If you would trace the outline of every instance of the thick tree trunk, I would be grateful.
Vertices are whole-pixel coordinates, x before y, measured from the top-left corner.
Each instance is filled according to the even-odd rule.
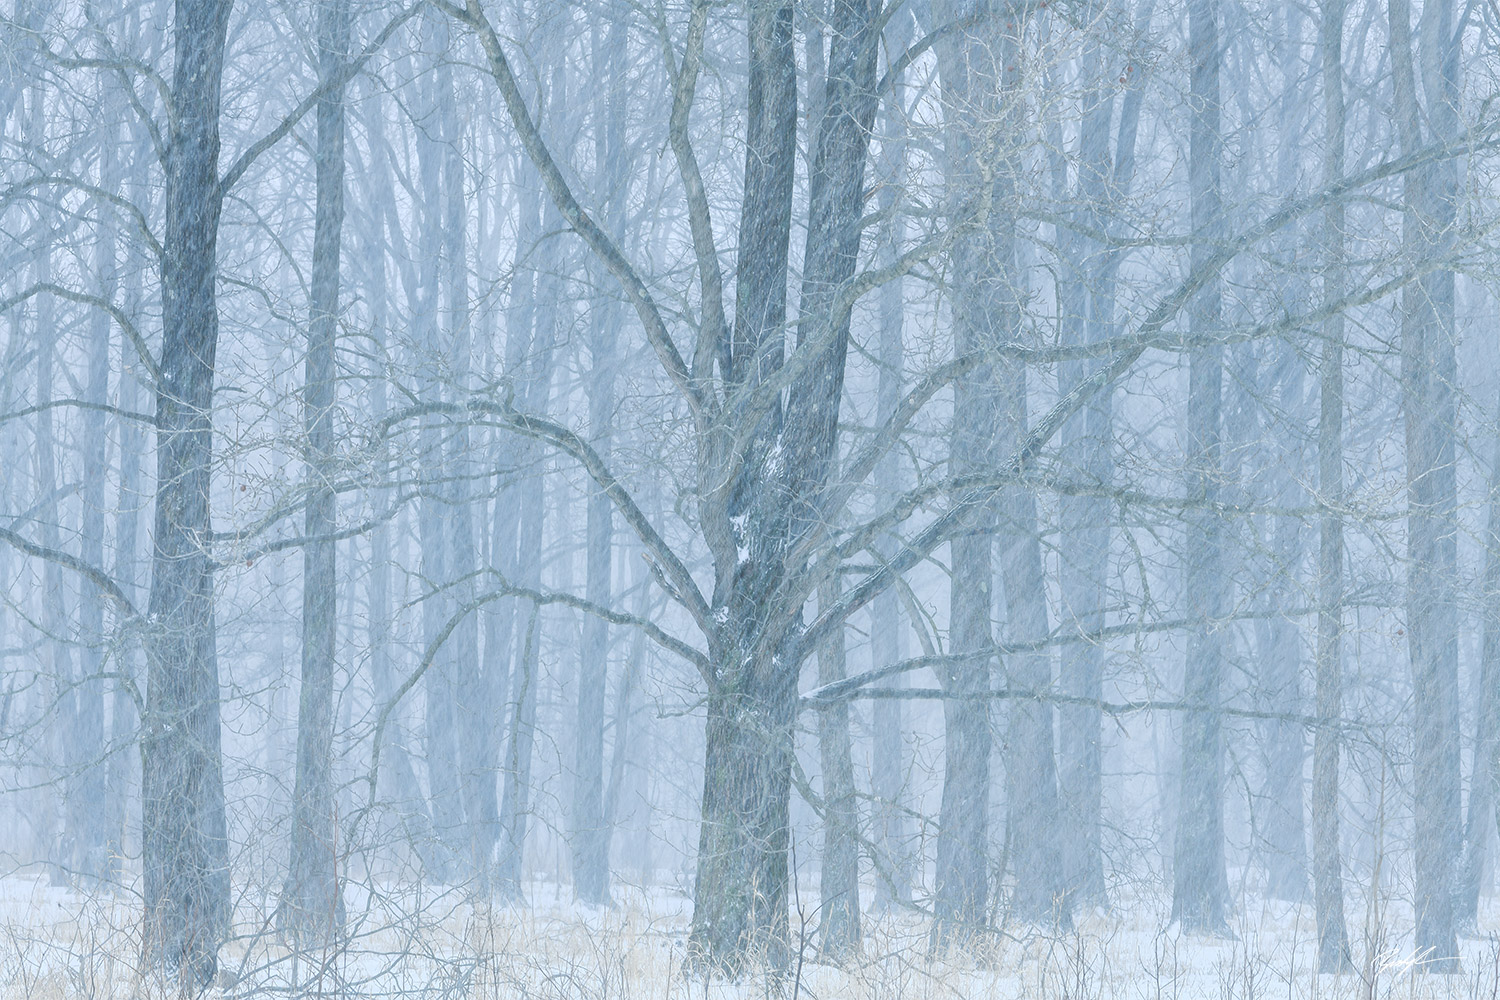
[[[1222,348],[1196,348],[1189,355],[1188,454],[1195,495],[1206,507],[1189,520],[1184,594],[1189,616],[1199,621],[1189,637],[1184,689],[1185,701],[1198,708],[1184,714],[1180,794],[1173,863],[1173,916],[1187,930],[1221,933],[1227,929],[1228,886],[1224,851],[1221,717],[1217,710],[1224,667],[1224,639],[1217,623],[1226,611],[1227,594],[1222,572],[1223,517],[1210,508],[1218,500],[1221,463]],[[1216,251],[1222,228],[1219,187],[1221,147],[1220,126],[1218,0],[1191,0],[1188,6],[1191,110],[1189,164],[1193,244],[1190,262],[1196,269]],[[1221,299],[1217,279],[1202,287],[1189,305],[1189,326],[1193,335],[1210,336],[1221,323]]]
[[[717,556],[713,605],[723,620],[723,635],[714,640],[725,652],[716,658],[718,690],[710,692],[705,733],[706,757],[690,948],[698,967],[735,973],[753,953],[779,965],[787,960],[787,816],[797,669],[779,645],[757,651],[764,602],[773,592],[784,555],[786,530],[775,510],[778,502],[769,461],[782,429],[782,408],[774,400],[756,426],[744,472],[730,488],[717,519],[728,526],[735,552],[733,566]],[[768,379],[782,363],[796,139],[797,99],[792,4],[775,0],[748,0],[748,113],[743,197],[739,228],[734,325],[728,352],[726,380],[744,391]]]
[[[705,771],[692,933],[695,945],[720,966],[732,971],[747,958],[764,960],[773,967],[784,967],[788,960],[788,879],[789,797],[792,747],[791,729],[796,713],[796,672],[785,668],[782,650],[768,661],[725,672],[722,690],[709,695]]]
[[[290,868],[276,915],[282,934],[304,943],[321,945],[342,935],[345,915],[340,878],[332,773],[334,680],[337,630],[336,514],[335,469],[336,348],[344,203],[344,86],[329,86],[339,75],[348,50],[349,12],[346,0],[322,0],[318,14],[319,78],[327,89],[318,101],[317,120],[315,224],[303,411],[307,447],[306,480],[311,491],[305,508],[303,560],[302,654]]]
[[[222,197],[218,175],[220,90],[230,0],[177,0],[175,20],[174,119],[168,146],[163,274],[163,335],[156,409],[158,471],[152,584],[149,603],[147,714],[142,745],[145,933],[147,953],[179,971],[183,987],[194,992],[212,979],[230,918],[228,858],[220,744],[220,689],[215,645],[209,499],[212,464],[212,408],[218,321],[215,289],[217,236]]]
[[[802,621],[796,570],[788,574],[787,561],[799,541],[822,527],[820,501],[837,458],[837,430],[850,318],[836,303],[853,272],[859,246],[864,174],[875,105],[875,10],[870,0],[838,0],[832,5],[826,98],[813,143],[798,330],[798,346],[820,343],[807,372],[791,384],[785,414],[771,406],[750,446],[750,458],[714,519],[729,526],[734,548],[717,552],[714,605],[722,622],[713,639],[716,690],[710,691],[706,771],[692,940],[700,963],[734,970],[749,952],[757,952],[775,966],[787,961],[787,819],[797,678],[804,651],[797,637]],[[796,105],[790,5],[750,4],[750,112],[731,379],[750,388],[780,365],[795,142]]]

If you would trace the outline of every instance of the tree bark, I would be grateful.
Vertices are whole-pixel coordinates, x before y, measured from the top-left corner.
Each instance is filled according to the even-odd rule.
[[[163,334],[156,408],[158,470],[152,584],[149,603],[147,714],[142,741],[145,935],[147,953],[178,971],[184,988],[193,992],[209,983],[217,969],[217,951],[228,930],[230,909],[225,807],[220,748],[220,689],[215,645],[209,499],[212,464],[212,408],[218,321],[215,287],[217,237],[222,198],[218,175],[220,90],[230,0],[176,0],[175,63],[171,92],[174,113],[166,157],[166,222],[163,243]]]
[[[1060,848],[1064,830],[1058,794],[1052,704],[1045,700],[1011,699],[1006,734],[1007,830],[1008,854],[1015,881],[1009,910],[1013,920],[1055,927],[1071,927],[1071,897],[1067,894]],[[999,560],[1007,614],[1006,638],[1011,642],[1043,641],[1049,634],[1044,573],[1034,493],[1023,487],[1013,487],[1005,493]],[[1002,454],[1014,454],[1027,433],[1026,372],[1021,364],[1001,364],[1005,413],[1000,437]],[[1007,656],[1003,664],[1007,689],[1045,693],[1052,689],[1052,662],[1048,649]]]
[[[870,823],[872,841],[877,845],[875,903],[879,907],[911,902],[912,863],[907,824],[901,701],[893,698],[876,701],[872,709],[873,734],[871,782],[875,805]],[[883,267],[892,264],[900,253],[905,231],[904,219],[892,211],[906,177],[906,85],[899,75],[893,82],[883,116],[878,211],[887,214],[878,255]],[[903,383],[904,355],[903,333],[904,301],[903,280],[896,278],[879,289],[879,367],[875,424],[883,427],[897,410]],[[879,669],[903,658],[899,599],[893,587],[873,599],[870,612],[871,668]],[[908,12],[899,12],[886,24],[883,49],[888,56],[905,51],[912,35],[913,19]],[[875,473],[875,485],[883,494],[895,496],[902,488],[900,459],[893,451],[882,457]],[[876,543],[882,558],[889,558],[895,550],[889,538]]]
[[[1180,794],[1173,867],[1173,916],[1186,930],[1215,933],[1227,932],[1228,887],[1224,853],[1221,717],[1217,711],[1224,665],[1224,640],[1218,623],[1226,612],[1227,594],[1222,571],[1223,517],[1210,508],[1218,499],[1222,459],[1221,436],[1222,348],[1195,348],[1189,355],[1188,448],[1193,492],[1206,507],[1189,518],[1184,592],[1190,616],[1200,622],[1189,635],[1184,694],[1188,704],[1205,707],[1184,714]],[[1189,4],[1190,118],[1189,181],[1193,235],[1191,266],[1197,270],[1216,250],[1222,231],[1219,184],[1221,159],[1218,0],[1192,0]],[[1213,336],[1221,322],[1221,296],[1218,280],[1213,278],[1194,297],[1188,307],[1190,332],[1195,336]]]
[[[605,705],[608,683],[608,625],[602,619],[587,615],[583,624],[584,640],[579,662],[575,740],[572,856],[575,892],[582,901],[597,905],[609,902],[609,862],[610,824],[604,813],[604,749]],[[595,76],[605,87],[595,106],[595,179],[608,207],[605,223],[617,244],[623,237],[623,212],[628,192],[627,157],[623,135],[625,108],[620,51],[626,43],[622,21],[612,16],[605,38],[596,30],[593,40]],[[598,295],[590,309],[589,438],[594,449],[607,464],[610,460],[615,403],[615,378],[620,317],[613,294]],[[613,538],[613,504],[601,489],[588,494],[586,514],[585,597],[598,606],[610,605]],[[594,269],[599,286],[607,286],[607,275],[595,262]]]
[[[824,822],[820,877],[820,951],[826,959],[837,964],[859,953],[861,946],[859,886],[858,814],[849,727],[849,702],[843,701],[819,711],[818,731],[824,805]],[[843,679],[846,674],[846,654],[843,630],[838,630],[817,652],[819,685]],[[838,587],[832,582],[825,584],[819,606],[830,605],[837,599]]]
[[[277,910],[278,925],[285,936],[305,944],[325,944],[341,937],[346,919],[340,879],[332,768],[334,725],[333,709],[337,627],[337,543],[331,539],[337,523],[335,410],[337,405],[336,351],[344,206],[344,86],[336,83],[348,54],[349,16],[347,0],[325,0],[319,5],[317,31],[320,85],[327,88],[318,101],[315,168],[316,206],[303,408],[307,455],[305,475],[310,491],[304,517],[302,629],[302,653],[290,868]]]
[[[1344,972],[1353,968],[1345,920],[1339,829],[1340,782],[1339,778],[1340,736],[1332,724],[1342,715],[1343,522],[1338,510],[1344,500],[1343,409],[1343,361],[1344,319],[1336,313],[1325,323],[1320,375],[1320,411],[1318,437],[1318,494],[1329,510],[1320,517],[1315,697],[1317,717],[1322,721],[1314,733],[1311,815],[1313,829],[1312,866],[1320,973]],[[1345,0],[1324,0],[1319,19],[1325,130],[1324,183],[1332,183],[1344,175],[1346,146],[1342,46]],[[1337,301],[1345,292],[1344,204],[1336,200],[1326,211],[1323,222],[1325,250],[1322,296],[1325,302]]]
[[[1482,584],[1483,629],[1479,675],[1479,704],[1466,836],[1464,901],[1471,924],[1477,922],[1478,903],[1489,837],[1495,826],[1500,805],[1500,725],[1500,438],[1492,454],[1487,516],[1488,520],[1484,536],[1484,566]]]
[[[1414,880],[1417,948],[1429,971],[1458,972],[1455,904],[1461,860],[1461,772],[1458,717],[1457,502],[1455,436],[1457,370],[1455,349],[1454,274],[1444,267],[1427,274],[1403,292],[1401,316],[1402,394],[1408,489],[1408,630],[1413,690]],[[1404,188],[1403,246],[1411,261],[1430,260],[1452,246],[1456,209],[1457,166],[1445,158],[1407,173]],[[1421,69],[1432,140],[1451,141],[1457,133],[1457,41],[1453,36],[1451,4],[1440,0],[1424,5]],[[1411,52],[1410,8],[1406,0],[1390,0],[1389,9],[1395,115],[1403,153],[1411,154],[1422,145],[1421,124]]]

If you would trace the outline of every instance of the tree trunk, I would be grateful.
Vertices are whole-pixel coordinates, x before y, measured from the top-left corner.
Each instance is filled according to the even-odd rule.
[[[387,282],[386,253],[394,246],[398,268],[411,269],[396,213],[390,149],[384,130],[383,95],[379,89],[369,85],[362,96],[362,117],[371,157],[372,194],[374,205],[363,240],[363,297],[370,311],[372,344],[375,367],[369,386],[370,417],[381,420],[388,412],[387,391],[391,347],[388,336],[392,294]],[[377,705],[385,706],[398,687],[393,653],[391,584],[394,540],[404,534],[383,521],[372,529],[370,537],[371,564],[367,576],[369,662],[373,695]],[[407,749],[410,742],[404,706],[398,704],[389,719],[380,752],[381,766],[376,789],[378,800],[394,810],[404,845],[424,847],[431,839],[431,823],[414,766]],[[391,501],[390,490],[376,490],[374,500],[382,507]]]
[[[1496,821],[1498,765],[1500,761],[1500,687],[1500,439],[1496,440],[1490,472],[1487,523],[1484,535],[1484,567],[1482,581],[1482,639],[1479,669],[1475,742],[1465,834],[1465,851],[1460,918],[1467,932],[1475,930],[1488,846]]]
[[[859,885],[858,814],[849,729],[849,702],[843,701],[819,710],[818,731],[824,805],[824,835],[820,872],[821,954],[835,965],[860,952],[861,944]],[[844,678],[846,674],[844,631],[838,630],[818,651],[818,682],[821,686]],[[819,606],[831,606],[837,599],[838,587],[832,582],[824,585]]]
[[[117,668],[124,677],[111,687],[110,755],[101,810],[108,829],[109,874],[117,878],[122,875],[133,794],[139,793],[139,756],[134,751],[138,739],[139,711],[133,694],[140,682],[138,650],[132,643],[118,650]],[[147,432],[142,422],[122,419],[119,423],[119,498],[115,508],[113,578],[132,602],[137,604],[140,585],[140,532],[143,501],[143,457],[147,448]],[[125,193],[143,212],[150,212],[149,166],[152,155],[145,129],[138,124],[132,130],[130,150],[130,181]],[[125,315],[137,323],[143,309],[144,247],[130,240],[118,283],[123,286],[121,307]],[[117,404],[125,412],[140,410],[142,361],[130,339],[121,336]]]
[[[1413,693],[1414,880],[1417,948],[1430,971],[1458,972],[1455,909],[1461,860],[1461,773],[1458,716],[1457,508],[1455,434],[1457,368],[1455,350],[1454,275],[1448,268],[1430,272],[1402,293],[1402,403],[1405,426],[1408,497],[1408,624]],[[1407,173],[1404,192],[1403,243],[1410,260],[1429,260],[1451,248],[1456,214],[1457,165],[1444,158]],[[1451,5],[1443,0],[1424,5],[1422,30],[1432,44],[1423,44],[1421,69],[1433,141],[1452,141],[1457,135],[1457,41],[1453,33]],[[1410,10],[1406,0],[1391,0],[1389,7],[1395,114],[1403,152],[1410,155],[1421,146],[1421,127],[1411,55]]]
[[[875,905],[907,904],[911,898],[912,862],[905,808],[902,702],[895,698],[875,700],[872,710],[873,734],[871,782],[875,805],[870,823],[872,841],[877,845]],[[882,266],[889,266],[899,257],[905,232],[904,219],[892,210],[906,177],[905,105],[907,89],[900,75],[893,82],[883,115],[880,178],[876,196],[878,210],[887,215],[878,256]],[[875,425],[884,426],[896,411],[902,390],[904,362],[903,326],[904,310],[904,282],[898,277],[879,289],[879,367]],[[871,602],[870,619],[871,668],[879,669],[903,658],[899,599],[892,586]],[[885,27],[883,48],[888,58],[905,50],[912,36],[913,20],[909,13],[899,11]],[[899,456],[893,451],[882,457],[875,473],[875,486],[885,495],[895,495],[903,488]],[[888,538],[876,544],[882,558],[890,558],[895,547]],[[892,680],[904,685],[904,676]]]
[[[1343,452],[1343,316],[1336,313],[1325,322],[1320,377],[1320,411],[1318,435],[1318,494],[1327,509],[1320,519],[1315,698],[1317,716],[1321,721],[1314,734],[1311,816],[1313,829],[1312,864],[1320,973],[1350,971],[1352,960],[1345,921],[1339,831],[1339,777],[1340,735],[1334,724],[1342,714],[1341,642],[1343,623],[1343,524],[1338,509],[1344,501]],[[1343,176],[1345,167],[1345,116],[1342,47],[1344,0],[1325,0],[1319,17],[1325,123],[1324,184],[1330,184]],[[1322,294],[1325,303],[1338,301],[1345,293],[1344,203],[1336,200],[1329,206],[1323,219],[1325,254]]]
[[[1013,920],[1056,927],[1071,927],[1071,900],[1066,890],[1060,848],[1064,829],[1058,795],[1052,706],[1049,701],[1011,698],[1006,736],[1007,842],[1014,883],[1010,909]],[[1000,537],[1000,566],[1007,613],[1006,639],[1010,642],[1044,641],[1049,634],[1044,573],[1034,494],[1022,486],[1006,490]],[[1005,412],[1001,453],[1014,454],[1027,433],[1026,376],[1024,365],[1008,363],[1001,365]],[[1051,653],[1044,650],[1009,655],[1003,663],[1006,689],[1042,693],[1052,691]]]
[[[315,224],[303,411],[307,447],[306,480],[311,491],[305,511],[303,559],[302,654],[290,868],[277,912],[279,928],[290,938],[306,944],[324,944],[342,936],[345,914],[340,878],[332,772],[334,679],[337,631],[337,543],[331,538],[337,527],[335,409],[337,404],[335,356],[340,284],[340,257],[344,208],[344,86],[329,86],[338,78],[348,51],[349,12],[346,0],[323,0],[318,11],[319,78],[325,90],[317,106],[316,189]]]
[[[604,813],[604,749],[605,703],[608,684],[608,626],[601,618],[586,616],[583,626],[583,648],[580,653],[575,736],[573,823],[573,866],[575,893],[582,901],[596,905],[609,902],[609,823]],[[625,110],[621,59],[614,55],[625,45],[624,28],[620,19],[611,17],[606,38],[596,29],[593,40],[595,77],[604,83],[604,92],[595,107],[595,179],[608,207],[606,225],[617,244],[623,239],[623,210],[628,193],[627,158],[623,134]],[[606,463],[610,461],[620,318],[613,294],[597,296],[590,309],[589,435],[592,446]],[[589,492],[586,513],[586,599],[601,607],[610,605],[613,537],[613,505],[602,489]],[[608,275],[595,263],[597,284],[607,288]]]
[[[738,971],[753,953],[779,965],[787,959],[787,856],[792,721],[795,711],[797,669],[779,645],[757,652],[763,601],[773,589],[784,553],[785,529],[777,524],[775,497],[762,481],[782,426],[780,399],[771,402],[756,426],[744,472],[730,488],[716,519],[732,533],[733,566],[717,555],[713,605],[723,619],[722,635],[711,641],[725,652],[715,657],[718,690],[710,690],[705,731],[706,753],[690,947],[696,964],[706,970]],[[748,7],[748,114],[733,331],[725,380],[746,392],[770,377],[782,362],[796,141],[797,99],[792,4],[775,0],[750,0]]]
[[[1291,717],[1303,711],[1301,643],[1296,624],[1283,614],[1273,614],[1257,624],[1260,695],[1267,710],[1284,717],[1267,720],[1261,728],[1265,759],[1265,782],[1261,797],[1266,806],[1261,819],[1268,897],[1295,902],[1305,902],[1308,894],[1305,814],[1304,810],[1305,726]],[[1269,608],[1279,610],[1294,606],[1304,545],[1301,518],[1272,517],[1268,526],[1271,580],[1266,588]],[[1278,411],[1295,421],[1304,415],[1303,363],[1290,345],[1278,342],[1272,348],[1273,368],[1262,381],[1261,397],[1269,399],[1275,382],[1279,382]],[[1303,462],[1300,449],[1291,455],[1291,448],[1277,449],[1281,467],[1275,476],[1272,503],[1291,510],[1305,505],[1307,498],[1301,486]]]
[[[1064,886],[1079,901],[1095,905],[1106,904],[1101,844],[1102,814],[1101,712],[1091,704],[1063,705],[1059,711],[1059,781],[1065,820],[1060,828]],[[1064,627],[1092,635],[1104,626],[1112,506],[1103,496],[1064,496],[1059,498],[1059,581]],[[1065,343],[1093,343],[1113,336],[1113,274],[1108,251],[1091,239],[1059,225],[1058,242],[1067,249],[1067,302],[1060,302],[1060,321]],[[1113,184],[1108,146],[1115,100],[1105,84],[1102,45],[1093,42],[1087,50],[1084,72],[1090,76],[1088,98],[1081,126],[1078,179],[1081,219],[1090,230],[1107,223]],[[1061,430],[1061,450],[1072,475],[1091,486],[1106,490],[1113,477],[1111,393],[1102,391]],[[1083,641],[1063,646],[1059,682],[1068,695],[1091,701],[1101,700],[1104,652],[1097,642]],[[1059,364],[1059,391],[1067,393],[1090,373],[1087,362]]]
[[[147,953],[178,970],[184,988],[194,992],[211,981],[230,918],[228,858],[220,744],[219,680],[215,646],[212,567],[206,541],[211,531],[209,500],[212,459],[211,413],[218,320],[215,289],[217,237],[222,195],[217,174],[220,90],[230,0],[177,0],[175,20],[174,116],[168,145],[163,274],[163,334],[156,411],[158,469],[152,582],[149,605],[147,718],[142,746],[143,778],[144,893]]]
[[[1184,592],[1189,616],[1199,621],[1189,637],[1184,689],[1185,701],[1200,708],[1184,713],[1180,795],[1173,864],[1173,916],[1187,931],[1227,932],[1228,887],[1224,853],[1221,717],[1217,711],[1224,664],[1223,637],[1218,623],[1226,611],[1227,595],[1222,573],[1223,517],[1211,509],[1218,499],[1221,461],[1222,348],[1196,348],[1189,353],[1188,454],[1195,496],[1206,506],[1189,518]],[[1191,0],[1188,6],[1191,110],[1189,164],[1193,241],[1190,266],[1199,268],[1215,250],[1222,231],[1219,188],[1221,156],[1219,74],[1218,0]],[[1211,336],[1222,322],[1219,283],[1214,278],[1197,293],[1189,305],[1189,328],[1194,336]]]
[[[418,353],[420,398],[434,403],[462,393],[461,381],[467,369],[466,327],[453,308],[458,299],[451,269],[463,265],[454,259],[455,240],[461,250],[462,235],[452,231],[450,178],[453,168],[452,79],[441,60],[419,87],[425,124],[415,144],[422,202],[419,207],[420,230],[416,237],[421,275],[410,308]],[[463,721],[459,693],[462,675],[473,669],[477,627],[471,615],[449,634],[422,680],[425,700],[424,742],[429,800],[435,837],[426,859],[436,880],[452,883],[468,881],[470,850],[463,798],[464,778],[460,749]],[[418,520],[423,573],[429,592],[423,600],[423,646],[433,642],[472,591],[473,583],[463,572],[472,565],[472,533],[456,463],[468,433],[447,417],[431,417],[423,421],[420,437],[423,490]],[[424,45],[433,53],[447,52],[450,38],[448,20],[435,14],[423,19]]]

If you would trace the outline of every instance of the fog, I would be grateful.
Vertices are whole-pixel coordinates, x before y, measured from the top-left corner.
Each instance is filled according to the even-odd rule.
[[[1495,852],[1500,793],[1499,8],[1486,1],[1046,0],[379,0],[7,3],[0,27],[0,996],[719,996],[1294,997],[1483,996],[1500,988]]]

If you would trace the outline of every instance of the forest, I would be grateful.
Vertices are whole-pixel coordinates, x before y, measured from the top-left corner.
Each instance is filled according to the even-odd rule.
[[[1500,984],[1500,4],[1470,0],[2,0],[0,36],[0,997],[790,997],[1184,1000],[1495,998]]]

